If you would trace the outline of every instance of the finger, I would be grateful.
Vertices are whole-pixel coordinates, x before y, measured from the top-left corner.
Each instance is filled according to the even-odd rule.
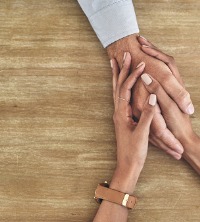
[[[144,37],[140,35],[137,37],[139,43],[142,45],[148,46],[154,48],[158,50],[159,49]]]
[[[119,75],[118,82],[118,87],[120,88],[123,83],[127,78],[130,72],[131,60],[131,56],[129,52],[125,52],[124,55],[122,68]]]
[[[161,86],[158,81],[157,81],[147,74],[143,74],[141,77],[147,90],[151,93],[155,93],[158,97],[159,103],[162,103],[163,108],[164,107],[168,106],[168,110],[170,105],[174,107],[175,102],[174,104],[173,100],[174,100],[182,111],[188,114],[193,114],[194,112],[194,107],[192,103],[190,98],[190,94],[181,86],[173,75],[169,76],[168,76],[164,79],[163,80],[163,85]],[[167,94],[168,92],[169,96]]]
[[[147,134],[149,134],[150,128],[151,123],[154,115],[155,108],[157,101],[156,95],[155,94],[151,94],[148,98],[144,106],[144,108],[141,114],[141,116],[136,128],[136,130],[146,135]]]
[[[142,49],[145,53],[158,59],[165,63],[168,66],[172,73],[182,85],[184,85],[178,69],[175,63],[175,61],[173,57],[168,55],[164,53],[149,41],[145,38],[144,37],[139,35],[138,38],[138,42],[142,45]]]
[[[136,82],[138,78],[142,73],[143,72],[145,67],[145,63],[143,62],[141,62],[136,68],[128,77],[124,82],[122,86],[120,87],[119,92],[119,108],[121,105],[121,109],[125,108],[130,105],[131,94],[131,90]]]
[[[142,50],[147,54],[158,59],[166,64],[169,68],[174,76],[179,80],[180,80],[180,82],[183,86],[183,81],[181,77],[177,67],[175,63],[175,61],[173,57],[168,55],[157,49],[150,46],[151,47],[148,47],[144,45],[143,44],[142,49]]]
[[[176,105],[173,101],[167,94],[162,87],[153,77],[146,73],[142,75],[141,78],[143,82],[145,87],[149,93],[153,93],[157,95],[158,101],[161,109],[164,113],[170,109],[168,108],[175,108],[176,106]],[[175,107],[172,107],[173,106]]]
[[[114,103],[115,105],[116,97],[116,90],[119,74],[120,72],[118,64],[116,60],[115,59],[111,59],[110,61],[113,75],[113,82],[112,80],[113,86],[113,95]]]
[[[150,134],[150,138],[149,139],[150,143],[156,147],[156,148],[161,149],[174,158],[174,159],[179,160],[181,159],[182,155],[178,153],[167,147],[164,143],[154,136],[155,135]]]
[[[179,154],[182,154],[184,150],[182,145],[175,137],[167,127],[167,126],[163,117],[161,113],[155,113],[154,117],[152,121],[151,128],[151,135],[153,135],[160,141],[162,141],[162,144],[166,145],[164,146],[159,147],[165,151],[166,151],[169,149],[175,152]],[[167,147],[168,149],[164,149]],[[158,101],[159,103],[159,100]]]

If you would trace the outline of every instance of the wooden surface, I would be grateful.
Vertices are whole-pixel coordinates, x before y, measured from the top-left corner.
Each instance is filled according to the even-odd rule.
[[[0,150],[0,221],[13,222],[42,222],[57,221],[78,222],[91,221],[98,207],[93,199],[94,191],[98,182],[110,179],[115,165],[115,139],[112,120],[113,107],[112,98],[111,71],[106,53],[96,37],[86,18],[75,0],[0,0],[0,125],[1,129]],[[135,5],[141,32],[169,54],[173,55],[176,59],[185,82],[194,102],[196,111],[192,119],[195,130],[200,134],[200,77],[199,73],[200,31],[199,19],[200,1],[196,0],[135,0]],[[200,181],[199,177],[184,160],[177,162],[157,149],[150,147],[148,158],[135,192],[139,199],[136,209],[130,213],[130,221],[143,222],[195,222],[200,221]]]

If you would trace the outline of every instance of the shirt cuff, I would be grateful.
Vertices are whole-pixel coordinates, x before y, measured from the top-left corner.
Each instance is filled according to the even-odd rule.
[[[90,17],[89,16],[89,20],[92,26],[103,46],[105,48],[112,43],[122,38],[135,33],[139,33],[139,30],[132,0],[120,0],[122,1],[117,1],[110,5],[102,9],[94,14]]]

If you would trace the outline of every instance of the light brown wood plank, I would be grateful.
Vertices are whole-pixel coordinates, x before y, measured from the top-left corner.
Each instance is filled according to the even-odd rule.
[[[101,181],[110,179],[115,165],[115,138],[112,120],[113,107],[112,96],[111,72],[107,55],[94,33],[78,4],[75,0],[50,0],[46,1],[32,0],[1,0],[0,5],[0,122],[1,129],[0,152],[0,221],[13,222],[59,221],[76,222],[91,221],[98,207],[93,198],[96,185]],[[162,49],[175,57],[181,73],[194,102],[196,111],[192,118],[193,125],[196,132],[200,133],[200,92],[199,88],[200,80],[199,71],[200,31],[199,18],[200,2],[196,0],[187,1],[183,0],[168,1],[154,0],[135,0],[135,6],[141,33],[154,42]],[[140,178],[135,192],[139,199],[136,209],[130,213],[130,221],[143,222],[187,222],[200,222],[200,182],[199,177],[186,162],[182,161],[177,162],[153,147],[150,147],[148,158]]]

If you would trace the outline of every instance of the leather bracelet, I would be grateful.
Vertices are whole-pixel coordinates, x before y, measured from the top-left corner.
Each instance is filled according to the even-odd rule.
[[[137,200],[137,198],[136,197],[119,191],[109,188],[109,186],[107,182],[105,180],[105,183],[99,184],[98,185],[96,190],[95,191],[95,195],[94,199],[99,203],[100,203],[104,200],[123,206],[129,209],[133,209],[136,204]]]

